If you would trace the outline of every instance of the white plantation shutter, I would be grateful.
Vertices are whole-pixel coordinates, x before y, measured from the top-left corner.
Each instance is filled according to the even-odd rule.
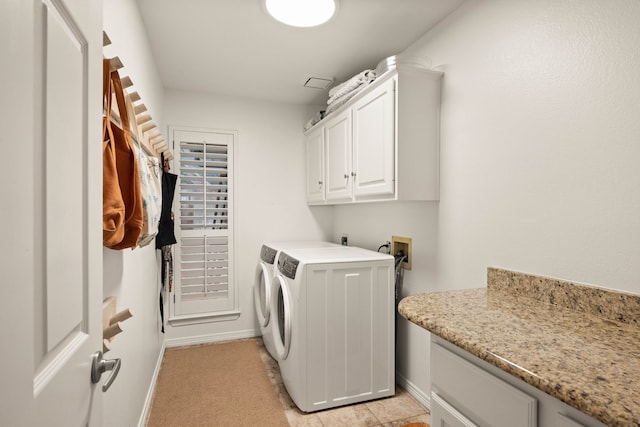
[[[182,279],[180,285],[180,291],[183,301],[204,300],[214,298],[228,298],[228,242],[226,237],[204,237],[185,237],[180,239],[181,252],[180,259],[180,268]]]
[[[234,132],[174,130],[174,163],[179,170],[175,218],[177,239],[176,252],[176,276],[171,316],[176,317],[204,317],[220,312],[230,312],[237,309],[237,300],[232,278],[233,206],[232,189]]]
[[[181,230],[228,229],[228,146],[224,144],[212,144],[204,142],[180,142],[180,226]]]

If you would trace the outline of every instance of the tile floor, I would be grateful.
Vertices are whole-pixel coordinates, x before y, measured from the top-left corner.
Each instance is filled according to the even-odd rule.
[[[357,404],[310,413],[304,413],[297,408],[287,393],[280,376],[277,362],[271,357],[263,346],[261,340],[257,339],[260,349],[262,360],[266,367],[269,376],[277,392],[278,397],[284,408],[290,427],[338,427],[342,426],[357,427],[372,427],[376,426],[389,427],[398,427],[417,422],[430,423],[429,411],[403,389],[397,386],[395,396]]]

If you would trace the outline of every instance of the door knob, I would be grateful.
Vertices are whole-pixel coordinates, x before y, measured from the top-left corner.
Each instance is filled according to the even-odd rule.
[[[102,351],[97,351],[92,356],[91,379],[92,383],[95,384],[99,381],[103,373],[107,371],[113,371],[102,387],[102,391],[106,392],[112,384],[117,376],[121,365],[121,359],[104,359]]]

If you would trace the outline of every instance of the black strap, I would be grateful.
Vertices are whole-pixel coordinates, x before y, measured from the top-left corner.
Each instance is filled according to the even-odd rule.
[[[171,212],[176,184],[179,176],[168,172],[163,172],[162,177],[162,207],[156,239],[156,248],[159,249],[167,245],[171,245],[177,243],[174,232],[174,223]]]

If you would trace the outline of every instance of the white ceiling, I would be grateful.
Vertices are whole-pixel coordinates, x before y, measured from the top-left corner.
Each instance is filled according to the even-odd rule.
[[[312,28],[289,27],[274,20],[266,12],[262,0],[137,0],[161,79],[165,88],[205,92],[300,104],[322,104],[326,102],[328,89],[322,90],[302,87],[308,77],[333,78],[336,85],[365,69],[374,69],[379,61],[402,51],[461,4],[465,0],[339,0],[337,15],[326,24]]]

